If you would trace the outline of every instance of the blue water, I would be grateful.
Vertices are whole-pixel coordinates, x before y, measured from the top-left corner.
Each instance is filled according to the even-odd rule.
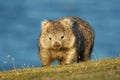
[[[65,16],[77,16],[85,20],[90,23],[90,24],[93,28],[95,32],[95,42],[94,51],[92,55],[92,60],[100,59],[105,58],[115,58],[119,56],[120,56],[120,28],[120,0],[0,0],[0,70],[7,70],[15,68],[37,67],[41,66],[40,61],[38,55],[37,41],[40,31],[40,22],[45,19],[54,19]]]

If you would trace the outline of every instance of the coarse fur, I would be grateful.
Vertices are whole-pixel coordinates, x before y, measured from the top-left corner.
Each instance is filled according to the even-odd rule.
[[[82,61],[86,61],[90,59],[90,56],[93,49],[94,41],[94,32],[93,30],[87,22],[77,17],[65,17],[55,20],[46,20],[41,22],[41,31],[38,43],[39,49],[39,56],[43,66],[49,66],[53,60],[58,60],[59,64],[70,64],[75,62],[75,61],[79,62]]]

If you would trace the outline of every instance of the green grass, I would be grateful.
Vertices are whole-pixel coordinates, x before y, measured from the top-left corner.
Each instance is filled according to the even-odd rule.
[[[21,69],[17,70],[7,71],[0,72],[0,80],[120,80],[120,58],[115,58],[117,59],[104,59],[96,61],[80,62],[82,63],[76,64],[66,65],[62,65],[47,67],[31,68]]]

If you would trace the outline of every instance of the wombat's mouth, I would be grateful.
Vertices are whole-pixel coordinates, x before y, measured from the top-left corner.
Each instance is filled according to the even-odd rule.
[[[69,48],[67,48],[60,46],[62,47],[53,47],[52,50],[58,51],[62,51],[69,50]]]
[[[59,47],[53,47],[54,50],[61,50],[61,46]]]

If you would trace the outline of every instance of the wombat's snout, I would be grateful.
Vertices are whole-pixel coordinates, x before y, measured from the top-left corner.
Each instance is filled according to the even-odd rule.
[[[62,45],[58,42],[55,42],[53,45],[54,48],[60,48],[61,46]]]

